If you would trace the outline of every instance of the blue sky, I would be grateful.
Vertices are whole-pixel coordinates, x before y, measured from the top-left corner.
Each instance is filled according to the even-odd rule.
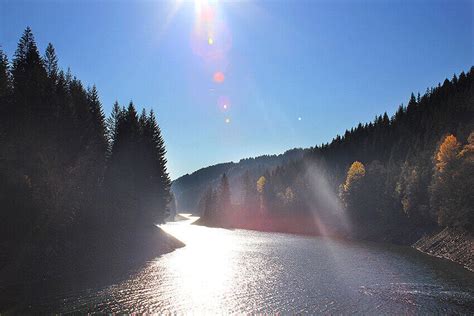
[[[170,173],[173,178],[211,164],[264,154],[280,153],[293,147],[307,147],[330,141],[333,137],[360,122],[366,122],[385,111],[391,115],[401,102],[406,103],[411,92],[421,92],[474,65],[474,1],[233,1],[180,1],[172,0],[150,1],[0,1],[0,45],[10,58],[13,54],[19,38],[27,25],[32,26],[39,48],[43,52],[48,42],[53,42],[63,68],[71,67],[72,72],[87,85],[96,84],[107,115],[116,99],[124,106],[131,100],[139,107],[155,110],[166,141]],[[218,80],[213,80],[217,71],[224,75]]]

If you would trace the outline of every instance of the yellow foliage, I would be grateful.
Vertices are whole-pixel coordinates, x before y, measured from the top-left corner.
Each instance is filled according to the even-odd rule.
[[[459,143],[454,135],[447,135],[444,140],[440,146],[436,154],[436,169],[440,172],[444,172],[448,164],[456,159],[459,153],[460,147]]]
[[[263,193],[265,186],[266,182],[266,178],[263,176],[262,176],[258,179],[257,184],[257,190],[260,194]]]
[[[364,165],[360,162],[358,161],[354,161],[348,171],[345,183],[343,187],[345,191],[348,191],[352,184],[365,176],[365,169]]]
[[[435,168],[436,168],[431,187],[431,205],[437,217],[439,226],[462,226],[466,225],[472,221],[473,190],[474,186],[473,176],[474,172],[474,132],[468,137],[468,142],[461,150],[461,146],[454,135],[450,135],[445,137],[435,154]]]

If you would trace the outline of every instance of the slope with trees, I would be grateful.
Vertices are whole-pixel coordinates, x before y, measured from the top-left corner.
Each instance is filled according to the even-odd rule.
[[[467,74],[463,72],[435,88],[428,89],[424,95],[411,95],[407,106],[401,105],[391,119],[386,113],[376,117],[373,122],[362,124],[336,137],[329,143],[306,150],[303,158],[259,173],[256,177],[264,177],[263,185],[247,178],[243,180],[245,196],[254,197],[234,207],[234,215],[227,220],[221,220],[220,225],[332,235],[401,243],[411,243],[425,233],[435,232],[446,227],[452,227],[473,231],[474,195],[472,181],[474,177],[473,161],[474,101],[474,67]]]
[[[173,247],[173,242],[165,238],[152,224],[162,223],[167,214],[167,207],[170,200],[170,181],[166,168],[165,145],[153,111],[138,115],[132,103],[126,108],[115,105],[111,117],[106,120],[96,87],[85,88],[80,80],[59,68],[54,46],[48,44],[44,57],[40,55],[31,30],[27,28],[22,35],[11,64],[4,53],[0,50],[0,179],[0,241],[0,265],[4,274],[21,267],[22,271],[39,271],[38,277],[66,265],[94,264],[106,257],[119,259],[121,255],[131,256],[132,241],[141,238],[155,239],[155,250]],[[169,245],[161,247],[160,240]],[[26,273],[25,280],[34,275]]]
[[[253,158],[241,159],[238,163],[231,162],[218,164],[197,170],[191,174],[187,174],[173,181],[172,186],[172,190],[176,197],[177,208],[181,212],[186,213],[201,214],[200,210],[197,206],[202,195],[208,191],[209,186],[214,187],[218,186],[221,176],[225,173],[229,179],[230,186],[233,188],[231,199],[234,203],[240,203],[244,196],[244,187],[242,184],[242,178],[246,175],[248,180],[253,182],[257,180],[259,176],[267,170],[272,170],[277,167],[293,160],[297,160],[303,157],[305,150],[296,148],[279,155],[265,155]]]

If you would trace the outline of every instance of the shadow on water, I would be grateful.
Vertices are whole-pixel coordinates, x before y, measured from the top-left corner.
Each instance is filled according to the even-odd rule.
[[[134,241],[121,246],[123,252],[119,253],[105,249],[101,249],[102,255],[94,258],[90,254],[74,256],[72,263],[69,259],[63,260],[68,264],[60,264],[46,278],[43,271],[52,269],[49,267],[37,267],[32,271],[24,271],[20,269],[10,269],[14,275],[0,281],[0,314],[50,313],[55,311],[51,310],[45,302],[56,301],[58,297],[73,296],[80,296],[124,281],[130,278],[138,271],[142,270],[149,262],[185,245],[159,228],[155,228],[150,232],[142,234]],[[21,275],[26,274],[34,276],[25,281]]]
[[[85,313],[89,312],[110,313],[169,313],[186,314],[273,313],[348,314],[470,314],[474,308],[474,274],[449,261],[431,257],[409,247],[369,242],[361,242],[292,234],[262,232],[239,229],[230,230],[192,225],[193,218],[189,220],[166,224],[161,229],[187,246],[162,256],[158,253],[143,255],[143,249],[149,249],[151,245],[143,245],[130,251],[120,260],[102,260],[102,268],[97,266],[68,277],[53,278],[30,287],[24,292],[8,292],[9,296],[23,295],[7,307],[2,303],[2,312],[27,314],[50,313]],[[3,288],[0,292],[0,299],[4,301],[3,292]]]

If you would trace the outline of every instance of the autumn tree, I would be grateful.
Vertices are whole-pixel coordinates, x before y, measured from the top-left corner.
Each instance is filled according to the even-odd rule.
[[[431,204],[433,209],[437,216],[439,226],[473,226],[473,211],[474,201],[473,197],[474,155],[474,133],[471,133],[465,146],[461,148],[461,146],[454,135],[447,135],[443,140],[435,154],[435,170],[431,187]]]
[[[256,186],[258,194],[259,202],[259,207],[260,211],[263,211],[265,206],[265,192],[267,181],[266,177],[265,176],[261,176],[257,181]]]
[[[366,173],[365,167],[360,161],[354,161],[351,165],[347,173],[345,181],[341,186],[340,191],[340,196],[346,208],[353,216],[357,217],[357,211],[362,209],[364,207],[364,203],[362,193],[364,188],[363,183]]]
[[[266,182],[266,178],[263,176],[262,176],[257,180],[256,186],[257,188],[257,192],[262,195],[265,189]]]
[[[457,139],[454,135],[448,135],[443,140],[436,151],[434,159],[435,159],[434,174],[431,186],[431,205],[440,226],[448,226],[455,225],[457,221],[456,220],[454,214],[457,210],[458,203],[456,187],[460,185],[459,180],[459,170],[460,164],[459,155],[461,147]]]

